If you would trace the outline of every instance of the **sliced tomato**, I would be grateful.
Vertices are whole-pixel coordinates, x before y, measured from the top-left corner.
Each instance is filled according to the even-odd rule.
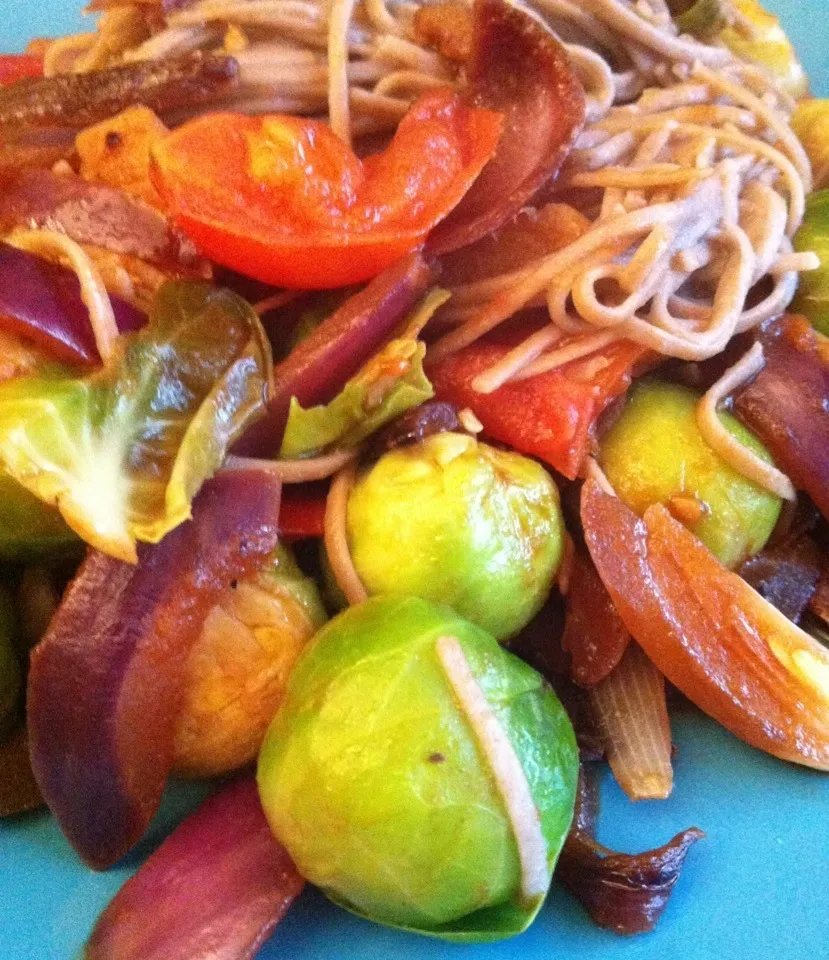
[[[773,607],[736,574],[724,567],[703,544],[661,505],[651,507],[641,520],[617,498],[604,493],[594,481],[588,481],[583,488],[581,512],[587,547],[623,621],[661,673],[699,707],[741,739],[779,758],[829,771],[829,651]]]
[[[43,58],[32,54],[0,54],[0,86],[9,85],[21,79],[43,77]]]
[[[439,89],[423,96],[408,110],[387,150],[361,161],[323,122],[280,115],[253,118],[229,113],[207,115],[185,124],[153,149],[152,178],[177,223],[210,258],[244,274],[284,288],[330,288],[366,281],[422,243],[430,229],[452,210],[468,190],[496,148],[502,127],[501,114],[469,106],[452,90]]]
[[[526,380],[508,383],[488,395],[478,393],[471,386],[472,380],[504,356],[515,342],[477,342],[428,369],[437,397],[473,411],[490,437],[508,444],[517,451],[537,457],[571,479],[575,478],[581,464],[591,448],[593,431],[597,418],[612,400],[623,393],[629,385],[634,367],[648,353],[642,348],[626,341],[615,343],[588,358]]]

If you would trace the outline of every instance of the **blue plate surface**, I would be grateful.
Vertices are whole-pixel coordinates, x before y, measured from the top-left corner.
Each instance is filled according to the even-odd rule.
[[[674,736],[679,748],[674,795],[668,802],[631,805],[609,779],[603,784],[601,840],[616,849],[638,850],[662,843],[688,825],[705,829],[708,838],[693,850],[668,909],[655,934],[622,939],[595,929],[567,894],[555,888],[540,918],[526,934],[512,941],[485,947],[458,947],[385,930],[339,911],[314,892],[306,893],[259,955],[262,960],[557,960],[568,957],[592,960],[814,960],[829,956],[829,911],[826,894],[826,871],[829,866],[829,778],[784,764],[749,749],[689,707],[674,716]],[[149,836],[126,864],[104,874],[94,874],[79,863],[49,817],[42,813],[0,823],[0,959],[5,960],[71,960],[77,956],[99,912],[138,863],[203,794],[202,787],[174,786]],[[768,0],[768,5],[781,15],[808,68],[816,94],[829,95],[829,69],[824,0]],[[31,35],[59,35],[82,25],[74,0],[6,1],[3,5],[0,50],[19,51]]]

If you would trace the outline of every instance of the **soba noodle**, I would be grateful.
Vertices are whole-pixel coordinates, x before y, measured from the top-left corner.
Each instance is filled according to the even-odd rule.
[[[629,340],[666,356],[697,362],[721,352],[732,337],[784,311],[796,291],[798,273],[816,267],[815,257],[793,253],[791,240],[802,219],[812,180],[808,157],[789,124],[795,101],[756,65],[743,62],[722,46],[679,34],[665,0],[531,0],[515,1],[562,39],[587,95],[587,123],[556,185],[560,198],[586,210],[598,190],[590,228],[574,242],[509,273],[455,286],[451,303],[438,312],[434,326],[445,333],[428,351],[431,363],[471,344],[523,309],[546,304],[550,326],[534,333],[473,382],[475,391],[490,392],[509,381],[528,378],[593,354],[617,340]],[[283,111],[326,117],[345,142],[363,133],[393,130],[412,100],[431,86],[456,82],[458,67],[418,42],[413,16],[420,5],[403,0],[203,0],[166,16],[162,28],[150,27],[138,4],[125,3],[106,12],[96,33],[60,40],[47,54],[47,72],[74,70],[198,49],[231,51],[240,64],[241,86],[212,105],[250,112]],[[758,470],[717,433],[715,422],[702,412],[701,422],[727,460],[768,486],[770,473]]]

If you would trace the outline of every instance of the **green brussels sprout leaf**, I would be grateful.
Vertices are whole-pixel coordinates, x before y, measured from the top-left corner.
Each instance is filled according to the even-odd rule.
[[[805,216],[801,227],[795,237],[794,244],[798,251],[815,252],[820,260],[820,266],[817,270],[801,273],[797,295],[792,305],[792,311],[802,313],[817,331],[829,337],[829,190],[822,190],[808,197]],[[829,102],[817,100],[827,118],[827,129],[829,132]],[[829,154],[824,159],[829,162]]]
[[[236,294],[203,284],[170,282],[159,291],[145,329],[123,337],[113,363],[81,379],[54,365],[31,377],[16,378],[0,385],[0,466],[35,496],[58,508],[69,526],[91,545],[118,558],[135,562],[137,541],[156,542],[190,516],[190,503],[203,482],[217,470],[229,446],[264,409],[271,368],[270,346],[252,308]]]
[[[722,0],[669,0],[668,6],[674,21],[681,32],[704,38],[709,37],[717,32],[725,21]]]
[[[448,292],[436,288],[427,294],[405,322],[401,333],[376,354],[358,373],[347,382],[339,394],[327,404],[306,409],[293,397],[280,452],[282,458],[296,458],[314,454],[332,445],[353,446],[397,416],[431,398],[434,390],[423,370],[425,346],[416,339],[432,315],[450,297]]]

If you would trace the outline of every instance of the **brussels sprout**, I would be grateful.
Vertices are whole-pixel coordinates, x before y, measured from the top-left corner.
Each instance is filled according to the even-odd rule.
[[[91,545],[118,558],[136,562],[136,540],[154,543],[191,516],[190,503],[204,481],[216,471],[229,447],[262,412],[272,364],[268,339],[251,306],[231,292],[204,284],[169,281],[157,293],[148,324],[142,330],[123,335],[110,364],[84,377],[57,365],[41,368],[35,376],[17,377],[0,384],[0,467],[42,501],[57,506],[68,524]]]
[[[820,333],[829,336],[829,190],[823,190],[813,194],[808,198],[803,223],[794,240],[795,247],[798,251],[815,252],[822,263],[818,269],[801,274],[797,296],[792,306],[792,310],[803,314]],[[829,149],[829,101],[815,102],[821,104],[826,117],[825,146]],[[829,150],[823,164],[829,164]]]
[[[560,564],[563,542],[563,526],[557,489],[545,469],[530,459],[485,445],[466,435],[445,432],[408,447],[389,452],[358,477],[347,506],[347,535],[354,565],[369,594],[402,593],[447,604],[500,639],[516,634],[545,602]]]
[[[22,672],[15,648],[14,638],[16,630],[16,617],[12,592],[4,586],[0,586],[0,740],[15,726],[17,719],[17,709],[20,699],[22,684]]]
[[[215,776],[238,768],[255,759],[269,723],[283,698],[288,677],[307,642],[326,618],[315,582],[302,573],[288,548],[280,546],[271,567],[245,580],[231,585],[206,619],[201,635],[192,650],[186,667],[187,679],[182,710],[178,717],[175,741],[175,765],[178,773],[198,777]]]
[[[677,385],[647,380],[633,387],[623,413],[602,440],[599,460],[609,480],[622,500],[640,515],[654,503],[664,503],[700,538],[723,564],[732,567],[764,546],[778,519],[781,504],[778,498],[758,487],[732,469],[705,442],[697,425],[695,411],[699,397],[694,391]],[[770,456],[754,435],[729,414],[720,413],[721,422],[737,439],[765,459],[770,460]]]
[[[263,805],[272,828],[306,878],[347,909],[382,923],[455,940],[494,940],[520,932],[531,922],[542,902],[572,817],[579,760],[572,727],[558,699],[535,671],[499,646],[493,637],[448,609],[418,598],[377,596],[341,614],[319,632],[290,678],[287,697],[268,732],[259,760],[258,779]],[[499,758],[512,759],[515,773],[504,790],[491,749],[496,738],[482,732],[463,700],[471,686],[501,739]],[[529,896],[522,871],[530,855],[526,832],[519,832],[514,798],[521,787],[533,828],[531,852],[540,871],[540,886]],[[462,694],[440,650],[449,643],[472,678]]]

